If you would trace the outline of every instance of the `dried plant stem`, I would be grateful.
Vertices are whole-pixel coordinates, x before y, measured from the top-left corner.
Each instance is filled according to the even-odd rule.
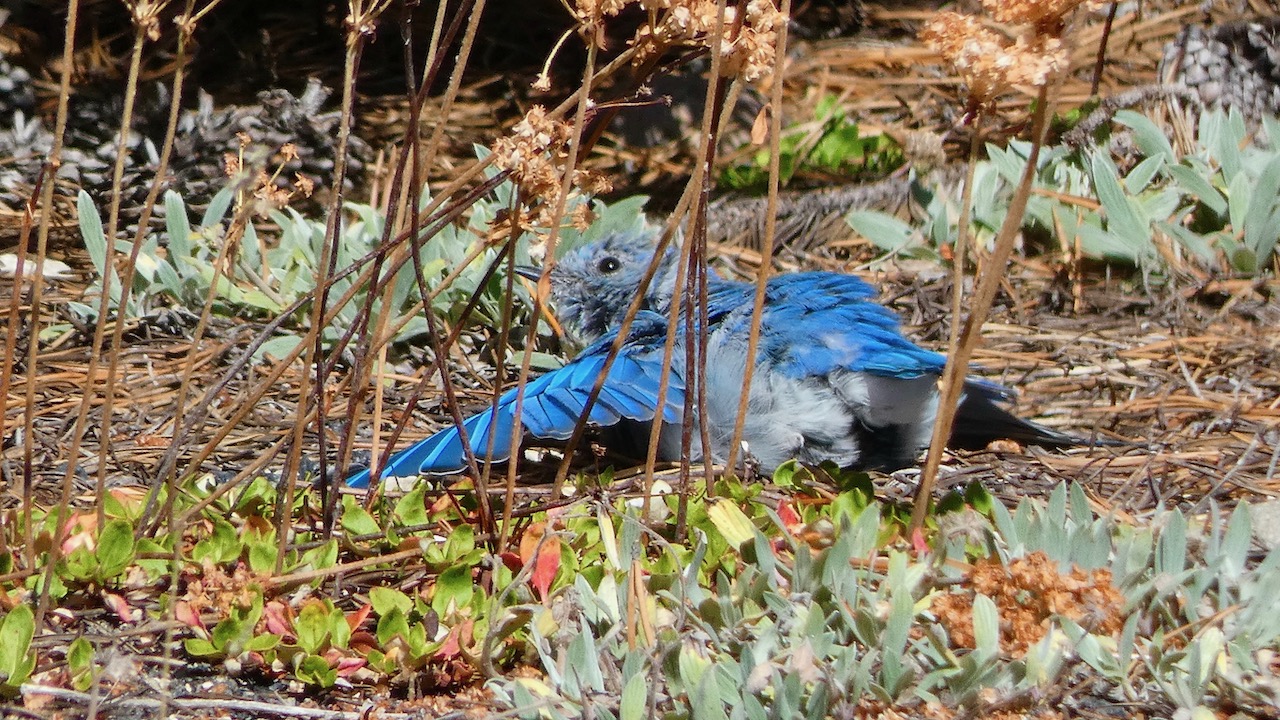
[[[1032,120],[1032,143],[1028,159],[1018,186],[1012,198],[993,250],[984,267],[962,331],[958,337],[954,336],[941,382],[940,396],[931,441],[914,503],[910,532],[915,533],[923,527],[946,444],[950,436],[970,361],[996,293],[1004,275],[1004,269],[1013,249],[1031,191],[1039,154],[1043,143],[1049,115],[1050,97],[1047,83],[1040,88]]]
[[[324,356],[323,331],[331,286],[329,280],[336,270],[338,244],[342,241],[344,186],[351,128],[353,124],[354,88],[365,40],[389,3],[373,0],[367,8],[361,0],[350,0],[346,29],[342,103],[332,182],[333,194],[328,211],[325,236],[316,268],[316,299],[311,309],[310,326],[301,343],[308,347],[303,356],[303,369],[299,383],[297,413],[293,429],[293,440],[287,456],[283,478],[286,488],[277,511],[279,550],[276,560],[275,573],[281,572],[293,499],[295,495],[308,416],[313,402],[316,410],[315,439],[321,477],[325,477],[327,463],[325,421],[328,416],[325,388],[327,364],[320,362]],[[325,492],[322,499],[325,537],[331,532],[336,515],[336,493]]]
[[[121,278],[131,278],[150,223],[150,219],[161,189],[171,157],[177,126],[181,111],[181,101],[184,84],[188,45],[194,33],[196,22],[193,18],[194,0],[187,0],[183,14],[176,23],[178,35],[170,100],[169,116],[154,179],[143,204],[130,254],[121,274]],[[97,473],[97,510],[99,527],[103,527],[105,506],[101,500],[104,496],[107,459],[116,383],[119,372],[120,353],[123,343],[124,322],[117,321],[114,326],[111,340],[108,371],[105,382]],[[122,282],[119,308],[127,307],[132,289],[132,282]],[[118,205],[118,187],[113,194],[113,209]],[[204,11],[217,5],[222,0],[211,0]],[[124,157],[124,147],[119,156]]]
[[[788,24],[784,22],[778,25],[772,91],[769,105],[770,113],[770,153],[767,201],[760,264],[753,301],[753,310],[746,353],[742,393],[739,400],[733,433],[726,458],[726,466],[729,472],[734,472],[745,426],[761,330],[766,290],[771,271],[776,229],[781,156],[780,143],[782,131],[783,81],[788,35]],[[780,10],[783,17],[791,17],[791,0],[782,0]]]
[[[705,412],[706,402],[705,379],[708,330],[707,321],[706,266],[706,215],[710,191],[710,174],[713,168],[717,133],[725,96],[724,86],[728,81],[721,73],[724,55],[726,0],[718,0],[716,21],[708,43],[711,59],[709,74],[711,81],[704,104],[697,165],[689,186],[697,189],[691,210],[690,237],[686,238],[687,276],[689,294],[685,296],[685,382],[686,386],[681,443],[681,466],[674,536],[681,539],[685,537],[688,508],[692,433],[696,430],[700,435],[705,487],[708,495],[712,494],[714,483],[710,453],[711,446]],[[740,30],[744,15],[737,13],[734,21],[736,30]],[[673,295],[672,308],[678,308],[682,303]],[[669,374],[671,365],[668,361],[664,366],[664,375]],[[669,327],[668,334],[676,332],[676,327]],[[696,300],[697,318],[693,313]]]
[[[401,208],[408,208],[408,251],[413,262],[413,270],[422,303],[413,307],[390,332],[381,331],[374,336],[374,344],[380,359],[385,356],[385,347],[414,315],[425,310],[426,322],[436,367],[444,393],[445,404],[453,416],[463,448],[463,455],[474,478],[479,475],[474,454],[466,436],[466,429],[462,427],[462,411],[453,388],[453,381],[448,372],[447,357],[455,336],[451,333],[445,342],[439,342],[439,332],[429,302],[455,279],[481,252],[478,246],[440,285],[434,293],[427,286],[421,259],[422,243],[429,239],[421,236],[421,216],[462,187],[455,180],[452,185],[453,191],[444,191],[442,198],[425,210],[420,210],[417,205],[422,187],[429,183],[428,174],[434,153],[442,135],[434,132],[428,145],[428,159],[421,159],[421,143],[419,139],[419,125],[430,87],[440,69],[440,57],[436,50],[440,43],[439,32],[444,20],[438,16],[434,29],[428,66],[410,108],[410,122],[404,134],[404,145],[394,174],[390,196],[402,202]],[[472,4],[465,34],[450,81],[455,93],[463,70],[474,46],[477,29],[484,9],[484,0]],[[426,374],[415,390],[396,428],[385,445],[372,444],[372,455],[378,455],[380,447],[389,453],[406,426],[422,390],[429,381],[430,374]],[[375,496],[379,480],[378,472],[385,461],[384,455],[371,458],[369,492],[364,500],[369,506]],[[367,354],[367,350],[357,355],[357,401],[363,396],[366,385],[364,360]],[[352,432],[346,432],[339,456],[339,468],[346,468],[352,436]],[[463,14],[455,15],[443,44],[449,46],[461,25]],[[358,401],[348,405],[348,428],[354,428],[360,412]],[[486,517],[486,531],[493,538],[492,520],[488,511],[488,496],[481,500],[484,506],[480,513]],[[479,193],[473,191],[452,207],[459,213],[470,204],[466,197],[480,197]],[[397,192],[405,168],[410,168],[410,181],[407,188]],[[412,56],[406,49],[406,78],[412,78]],[[387,278],[388,289],[400,266],[396,263],[396,268],[380,276]],[[489,158],[474,165],[476,173],[493,159]],[[381,259],[381,254],[375,262],[374,277],[379,277]],[[488,182],[500,181],[507,173],[499,173]],[[476,288],[472,301],[478,300],[482,286]],[[469,304],[462,317],[469,315],[474,304]],[[446,100],[443,112],[447,116],[450,100]],[[370,294],[370,305],[366,305],[365,313],[372,311]],[[381,402],[381,387],[379,383],[378,397]],[[431,232],[428,237],[434,237],[435,232]],[[444,225],[436,225],[437,230]]]
[[[145,34],[140,26],[137,31],[127,84],[119,154],[113,174],[112,210],[106,235],[107,248],[101,300],[91,346],[86,374],[89,378],[71,434],[71,446],[67,454],[68,460],[62,483],[59,507],[66,509],[69,505],[79,451],[93,398],[92,383],[97,374],[98,356],[105,330],[106,317],[110,310],[110,281],[115,255],[115,234],[119,205],[118,193],[123,173],[124,149],[129,130],[140,63],[141,49],[145,41]],[[46,571],[38,603],[35,622],[39,627],[47,611],[53,571],[59,560],[64,533],[70,529],[64,518],[55,527]],[[38,342],[39,290],[42,280],[37,273],[32,311],[33,321],[30,337],[31,358],[28,367],[28,392],[33,393]],[[42,204],[43,214],[39,239],[38,257],[41,263],[45,257],[48,223],[52,215],[51,195],[54,185],[52,172],[45,190],[50,199]],[[65,55],[66,63],[61,91],[65,95],[69,93],[70,55]],[[65,129],[64,113],[66,97],[60,98],[58,139]],[[74,26],[68,25],[65,49],[68,54],[74,45]],[[105,444],[110,442],[110,438],[103,436],[100,441]],[[74,16],[73,10],[68,16],[69,24]]]
[[[75,31],[78,20],[79,0],[68,0],[57,110],[53,144],[41,173],[43,183],[40,187],[40,221],[37,232],[37,272],[33,273],[30,306],[30,321],[26,335],[28,343],[24,405],[23,460],[22,480],[24,540],[28,568],[34,568],[36,548],[33,541],[32,502],[32,478],[34,462],[34,444],[33,421],[35,414],[35,380],[38,375],[37,369],[43,295],[43,265],[47,252],[48,239],[53,215],[53,197],[57,170],[60,164],[68,113],[71,74],[74,67]],[[35,619],[35,627],[40,628],[47,608],[48,592],[54,563],[50,562],[46,567],[44,584]],[[20,293],[14,291],[15,304]]]
[[[573,183],[591,92],[596,76],[597,48],[595,42],[586,42],[587,56],[580,89],[575,94],[577,102],[567,154],[553,218],[562,218]],[[530,374],[532,358],[543,308],[550,293],[550,275],[559,236],[560,223],[556,222],[551,228],[546,244],[546,257],[552,261],[545,264],[537,286],[518,377],[512,424],[512,428],[521,428],[524,393]],[[505,479],[509,498],[514,492],[522,432],[513,432],[508,450],[510,459]],[[504,510],[499,548],[504,547],[509,531],[512,508],[509,502]],[[558,498],[563,486],[564,477],[558,471],[553,487],[552,499]],[[591,399],[597,394],[612,360],[611,355],[593,391]],[[567,468],[562,464],[562,470],[567,478]]]

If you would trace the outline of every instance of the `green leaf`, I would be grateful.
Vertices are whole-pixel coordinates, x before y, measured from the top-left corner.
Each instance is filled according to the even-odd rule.
[[[731,501],[721,498],[715,498],[707,503],[707,514],[712,523],[729,545],[735,549],[755,537],[756,529],[747,516],[738,505]]]
[[[220,518],[214,518],[213,523],[213,532],[207,537],[197,542],[193,550],[193,557],[198,561],[208,560],[217,564],[226,563],[238,558],[242,547],[234,526]]]
[[[248,544],[248,560],[250,569],[257,573],[266,574],[274,571],[278,555],[278,547],[272,538],[253,541]]]
[[[349,645],[350,638],[352,634],[351,627],[347,622],[345,614],[339,608],[334,608],[330,610],[329,619],[329,626],[330,642],[332,646],[342,649],[346,649]]]
[[[281,641],[281,636],[270,633],[262,633],[251,637],[244,643],[244,650],[248,652],[264,652],[273,649],[279,645]]]
[[[107,523],[100,534],[96,551],[97,555],[99,579],[104,581],[115,577],[120,574],[127,568],[134,558],[134,540],[132,524],[125,520],[112,520]]]
[[[199,658],[220,656],[223,653],[209,640],[201,638],[189,638],[184,641],[184,648],[187,654]]]
[[[469,605],[474,594],[474,587],[470,566],[454,566],[441,573],[436,582],[435,589],[431,604],[432,608],[441,618],[445,618],[458,609],[464,608]]]
[[[323,688],[333,687],[337,680],[337,671],[329,666],[328,662],[322,657],[307,654],[298,664],[295,670],[295,675],[305,683]]]
[[[330,568],[336,564],[339,550],[336,537],[319,546],[305,552],[301,557],[296,570],[322,570]]]
[[[373,586],[369,592],[370,603],[376,613],[380,616],[386,615],[396,610],[406,614],[413,609],[413,601],[408,596],[398,590],[382,586]]]
[[[408,640],[410,636],[410,631],[407,619],[404,612],[398,608],[393,608],[380,616],[375,632],[376,637],[381,645],[385,645],[397,637]]]
[[[16,687],[26,681],[34,665],[34,654],[30,652],[30,645],[34,635],[34,614],[28,605],[18,605],[6,614],[0,626],[0,672],[3,676],[2,681],[5,685]]]
[[[78,637],[68,646],[66,657],[68,667],[71,671],[73,687],[79,691],[83,692],[91,688],[95,680],[95,669],[93,662],[95,654],[93,646],[83,637]]]
[[[307,602],[300,612],[294,624],[294,628],[299,647],[309,653],[316,654],[321,651],[329,634],[329,615],[328,610],[322,602]]]
[[[341,523],[343,528],[349,535],[358,536],[378,535],[382,533],[382,529],[372,515],[365,510],[355,495],[344,495],[343,500],[343,509]]]
[[[394,514],[404,525],[411,526],[426,525],[429,521],[426,511],[427,504],[426,495],[428,483],[418,482],[414,488],[397,502],[394,509]]]

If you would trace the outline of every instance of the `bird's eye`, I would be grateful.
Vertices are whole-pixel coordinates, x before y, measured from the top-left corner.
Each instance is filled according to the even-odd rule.
[[[620,261],[613,257],[605,257],[598,263],[598,270],[604,274],[612,274],[622,267]]]

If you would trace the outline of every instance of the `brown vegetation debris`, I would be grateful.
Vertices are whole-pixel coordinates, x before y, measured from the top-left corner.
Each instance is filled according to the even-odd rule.
[[[999,609],[1001,648],[1014,658],[1025,655],[1026,650],[1044,637],[1054,616],[1065,616],[1093,633],[1108,635],[1118,632],[1122,625],[1123,594],[1113,585],[1110,571],[1105,569],[1086,571],[1074,566],[1069,573],[1062,573],[1056,562],[1041,551],[1015,560],[1006,567],[994,559],[974,564],[965,592],[939,594],[932,601],[932,610],[957,646],[975,648],[972,620],[974,593],[980,593],[991,599]]]

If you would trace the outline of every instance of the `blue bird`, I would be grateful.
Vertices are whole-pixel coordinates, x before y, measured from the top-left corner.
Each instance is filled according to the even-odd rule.
[[[831,272],[801,272],[775,276],[768,281],[743,439],[746,449],[767,473],[791,458],[813,465],[829,460],[844,468],[894,470],[914,464],[930,440],[945,357],[917,346],[901,334],[897,316],[874,301],[876,290],[856,277]],[[520,422],[525,437],[559,440],[570,438],[655,250],[652,232],[638,230],[613,234],[568,253],[551,271],[552,301],[567,333],[586,348],[565,366],[526,383]],[[587,420],[597,427],[615,426],[639,449],[647,443],[649,423],[661,415],[658,457],[668,461],[680,458],[683,410],[689,379],[685,359],[683,322],[672,357],[668,392],[660,414],[657,406],[669,310],[679,258],[670,248],[663,255],[640,313],[635,317]],[[732,438],[743,382],[755,291],[754,283],[726,280],[709,271],[704,416],[711,447],[707,454],[696,431],[691,459],[724,462]],[[950,446],[977,449],[1000,437],[1056,448],[1084,444],[1082,440],[1015,417],[999,405],[1012,397],[1007,389],[980,379],[967,380]],[[452,426],[395,454],[381,473],[384,478],[458,471],[466,462],[458,429]],[[501,395],[496,405],[464,421],[468,441],[477,458],[507,459],[515,424],[515,388]],[[347,478],[350,486],[368,486],[367,469]]]

